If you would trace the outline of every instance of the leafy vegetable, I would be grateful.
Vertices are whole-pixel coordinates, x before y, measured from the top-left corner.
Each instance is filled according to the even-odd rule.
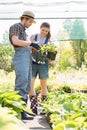
[[[46,51],[51,52],[57,52],[57,47],[54,43],[50,43],[46,45],[43,45],[40,50],[40,51],[43,55]]]

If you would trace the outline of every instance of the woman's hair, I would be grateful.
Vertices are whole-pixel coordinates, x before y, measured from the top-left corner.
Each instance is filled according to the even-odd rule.
[[[40,28],[45,27],[50,29],[50,24],[46,22],[43,22],[40,27]],[[50,39],[51,35],[50,30],[47,35],[47,38]]]

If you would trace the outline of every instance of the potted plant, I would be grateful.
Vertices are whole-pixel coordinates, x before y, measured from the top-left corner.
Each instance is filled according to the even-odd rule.
[[[47,58],[51,60],[55,60],[57,52],[57,47],[58,46],[54,45],[54,43],[49,43],[48,45],[44,45],[40,50],[40,53],[44,55],[45,54]]]

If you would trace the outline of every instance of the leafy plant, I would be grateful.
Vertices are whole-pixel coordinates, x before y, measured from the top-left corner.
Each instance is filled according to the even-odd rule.
[[[50,43],[46,45],[43,45],[40,50],[40,51],[43,55],[46,51],[51,52],[57,52],[57,47],[54,43]]]
[[[44,112],[48,115],[50,116],[50,121],[52,124],[53,130],[62,130],[66,129],[64,130],[73,129],[82,129],[87,127],[85,124],[87,123],[87,99],[85,94],[83,93],[73,93],[69,94],[69,93],[60,92],[56,91],[58,92],[51,92],[48,96],[48,100],[43,102],[42,105],[44,109]]]
[[[68,86],[66,85],[62,87],[63,91],[66,92],[71,93],[71,88]]]
[[[33,112],[29,109],[27,107],[24,101],[21,100],[22,97],[18,94],[18,91],[12,91],[4,90],[0,90],[0,103],[2,107],[6,107],[10,108],[16,112],[17,114],[17,116],[20,120],[21,118],[21,113],[23,110],[28,112],[31,113]]]
[[[42,46],[40,50],[37,51],[32,53],[33,58],[35,59],[37,63],[39,63],[44,64],[47,59],[47,58],[52,60],[56,60],[55,59],[57,52],[57,46],[56,46],[52,43],[48,43],[50,44],[44,45]]]
[[[57,47],[58,46],[54,45],[54,43],[50,43],[46,45],[43,45],[39,51],[39,53],[45,57],[46,59],[46,57],[51,60],[55,60],[55,59],[57,52]],[[41,58],[42,58],[42,57],[41,56]]]
[[[11,111],[13,110],[6,107],[2,108],[0,105],[0,130],[20,130],[18,129],[25,130],[29,130],[29,128],[27,128],[25,124],[20,120],[17,118],[15,112]]]
[[[12,59],[14,52],[13,47],[12,46],[7,44],[8,45],[0,45],[0,69],[4,69],[5,71],[9,71],[8,72],[13,70]]]

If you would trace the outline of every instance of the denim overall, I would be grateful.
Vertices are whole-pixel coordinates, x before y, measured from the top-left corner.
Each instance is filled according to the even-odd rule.
[[[31,83],[30,83],[32,75],[32,66],[30,65],[32,65],[31,61],[32,63],[31,58],[31,51],[30,47],[14,47],[15,51],[14,57],[13,59],[13,63],[15,70],[16,75],[15,84],[15,90],[18,90],[20,95],[24,98],[22,99],[26,99],[28,98],[27,95],[29,94],[30,86]]]

